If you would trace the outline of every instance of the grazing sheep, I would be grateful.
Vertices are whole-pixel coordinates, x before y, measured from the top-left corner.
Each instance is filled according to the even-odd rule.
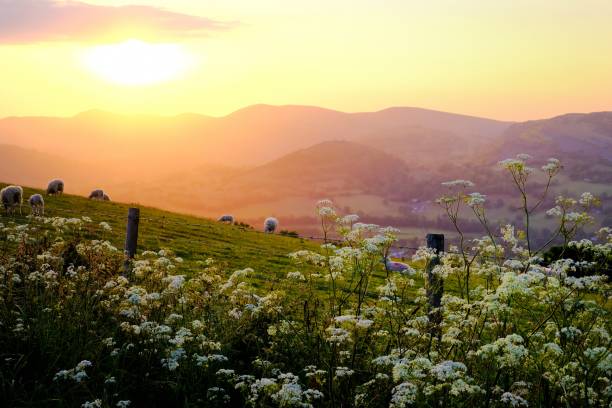
[[[19,212],[21,215],[21,208],[23,201],[23,190],[21,186],[10,185],[0,190],[0,194],[3,206],[7,214],[11,214],[14,213],[16,208],[19,207]]]
[[[47,189],[46,191],[47,195],[53,195],[57,194],[59,195],[63,194],[64,190],[64,184],[63,180],[59,179],[52,179],[48,184]]]
[[[264,225],[264,232],[267,233],[274,233],[277,228],[279,223],[277,219],[273,217],[269,217],[265,220]]]
[[[111,201],[109,195],[105,193],[104,192],[102,199],[104,201]]]
[[[99,189],[96,189],[91,192],[88,199],[103,200],[105,194],[103,190]]]
[[[217,219],[220,222],[232,224],[234,223],[234,219],[233,215],[223,215]]]
[[[383,258],[383,260],[382,260],[385,264],[385,266],[388,271],[397,272],[404,274],[413,275],[414,271],[410,266],[404,263],[400,262],[392,261],[387,258]]]
[[[42,195],[40,194],[34,194],[29,198],[28,202],[31,208],[32,215],[39,216],[44,216],[44,200]]]

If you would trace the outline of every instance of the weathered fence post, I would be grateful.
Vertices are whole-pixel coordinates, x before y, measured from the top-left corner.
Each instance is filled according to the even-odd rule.
[[[125,252],[125,257],[126,255],[124,266],[125,270],[125,274],[128,275],[131,273],[131,261],[134,257],[136,253],[138,236],[139,216],[140,211],[139,208],[129,208],[128,213],[127,225],[126,229]]]
[[[435,266],[439,265],[440,261],[439,255],[436,256],[427,264],[427,279],[428,277],[427,293],[429,308],[428,316],[431,323],[431,332],[432,336],[440,337],[441,333],[440,324],[442,320],[442,316],[440,311],[441,301],[443,293],[443,280],[438,276],[433,273]],[[426,239],[427,243],[427,247],[435,250],[437,254],[444,251],[444,234],[427,234]]]

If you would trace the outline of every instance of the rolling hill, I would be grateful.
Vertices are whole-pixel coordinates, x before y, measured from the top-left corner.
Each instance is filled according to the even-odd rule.
[[[67,181],[67,192],[86,194],[93,188],[103,187],[115,200],[153,205],[169,210],[213,217],[229,212],[255,224],[268,215],[283,217],[285,227],[300,229],[311,223],[314,203],[320,198],[331,197],[345,210],[388,219],[403,225],[434,225],[440,212],[432,202],[441,192],[440,182],[458,178],[473,179],[477,184],[477,190],[488,195],[496,209],[495,216],[506,220],[512,205],[508,181],[495,168],[498,160],[523,152],[533,154],[534,166],[552,156],[563,159],[566,174],[552,187],[555,193],[571,194],[586,191],[609,197],[612,180],[612,112],[567,115],[535,121],[512,123],[414,108],[391,108],[376,112],[346,113],[316,107],[255,105],[218,118],[192,114],[164,117],[139,115],[127,116],[98,111],[88,111],[71,118],[7,118],[0,121],[0,147],[0,174],[2,180],[43,187],[50,178],[61,177]],[[611,217],[609,204],[605,202],[600,215],[605,219]]]
[[[150,207],[139,206],[141,210],[139,232],[138,251],[168,249],[184,259],[181,268],[188,274],[203,267],[205,261],[209,258],[219,261],[221,266],[228,271],[250,267],[255,270],[253,277],[256,283],[267,287],[274,284],[274,277],[284,276],[293,267],[287,254],[300,249],[316,247],[309,241],[277,235],[265,234],[257,230],[223,224],[212,220],[173,213]],[[103,221],[111,224],[112,230],[100,238],[109,240],[116,248],[123,248],[125,237],[125,226],[129,204],[93,201],[79,196],[65,194],[61,197],[45,196],[45,215],[49,217],[91,217],[94,225]],[[27,221],[26,216],[30,212],[26,204],[23,209],[23,216],[7,217],[2,210],[0,214],[0,223],[16,222],[23,223]],[[35,193],[43,193],[41,190],[24,187],[24,194],[26,198]],[[6,187],[5,183],[0,183],[0,188]]]
[[[440,146],[435,137],[423,138],[423,132],[434,135],[441,133],[463,139],[481,138],[488,140],[502,133],[511,123],[415,108],[392,108],[377,112],[347,113],[315,107],[254,105],[237,111],[224,117],[216,118],[193,114],[166,117],[142,115],[121,115],[100,111],[88,111],[69,118],[13,117],[0,120],[0,143],[51,153],[71,159],[78,157],[106,165],[126,166],[126,163],[136,163],[141,172],[157,174],[163,170],[180,171],[211,163],[219,164],[258,165],[306,147],[328,140],[371,140],[377,144],[377,138],[400,137],[423,144],[428,141],[431,147]]]

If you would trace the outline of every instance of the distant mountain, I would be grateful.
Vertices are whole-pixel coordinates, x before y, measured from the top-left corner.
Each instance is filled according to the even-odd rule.
[[[547,119],[514,124],[505,131],[495,147],[497,157],[502,158],[512,156],[518,153],[528,153],[535,157],[542,159],[549,157],[555,157],[561,159],[565,164],[569,176],[575,179],[585,179],[612,183],[612,112],[595,112],[597,113],[579,114],[573,113]]]
[[[584,114],[567,114],[549,119],[530,121],[514,124],[505,131],[502,137],[501,153],[508,154],[527,149],[535,154],[548,154],[555,153],[566,158],[579,156],[597,158],[612,163],[612,112],[599,112]]]
[[[88,111],[71,118],[13,117],[0,120],[0,143],[10,144],[67,157],[118,165],[132,163],[129,170],[156,174],[192,168],[208,163],[247,165],[258,165],[320,142],[332,140],[362,141],[376,146],[394,138],[408,145],[427,145],[431,150],[449,145],[438,140],[438,135],[457,140],[490,140],[500,135],[511,123],[415,108],[391,108],[377,112],[357,113],[345,113],[316,107],[255,105],[242,109],[224,117],[215,118],[193,114],[187,114],[170,117],[142,115],[121,115],[100,111]],[[455,150],[465,149],[465,143],[454,146]]]

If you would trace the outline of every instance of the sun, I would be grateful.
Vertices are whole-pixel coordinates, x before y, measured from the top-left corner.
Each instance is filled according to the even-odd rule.
[[[87,50],[83,56],[83,62],[87,69],[96,75],[107,81],[123,85],[136,86],[150,85],[176,79],[185,73],[192,64],[192,57],[182,47],[176,44],[153,44],[133,39],[121,43],[95,46]]]

